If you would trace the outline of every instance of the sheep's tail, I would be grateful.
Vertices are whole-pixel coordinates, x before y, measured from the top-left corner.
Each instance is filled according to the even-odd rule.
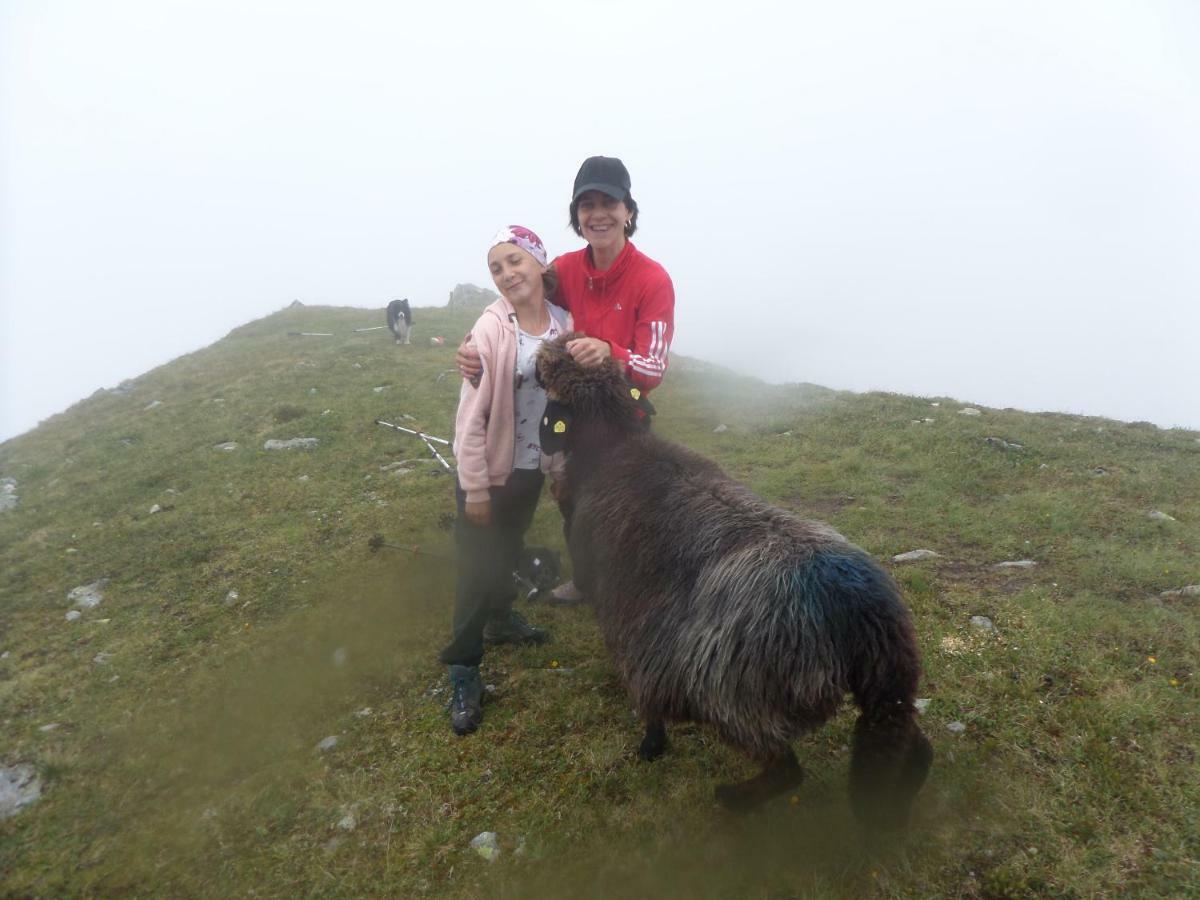
[[[913,801],[924,783],[933,759],[933,747],[917,725],[917,712],[914,705],[921,673],[920,654],[910,614],[892,577],[863,552],[829,554],[822,564],[829,592],[836,600],[839,640],[846,684],[860,710],[853,734],[850,776],[850,798],[856,816],[863,825],[897,829],[907,823]]]

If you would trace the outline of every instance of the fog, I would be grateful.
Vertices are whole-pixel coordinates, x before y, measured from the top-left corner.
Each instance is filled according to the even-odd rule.
[[[953,397],[984,405],[1093,414],[1200,429],[1200,8],[1190,1],[934,2],[672,4],[649,1],[426,4],[113,0],[104,3],[4,0],[0,5],[0,441],[90,394],[204,345],[293,301],[382,308],[394,296],[439,306],[458,281],[488,286],[486,243],[499,224],[522,223],[539,232],[553,254],[581,246],[565,222],[573,175],[586,155],[618,155],[628,164],[641,214],[637,245],[668,268],[677,291],[675,350],[769,379]]]

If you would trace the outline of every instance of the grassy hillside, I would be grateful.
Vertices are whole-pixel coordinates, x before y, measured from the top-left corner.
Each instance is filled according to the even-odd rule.
[[[837,393],[806,385],[769,386],[681,357],[657,397],[657,431],[709,455],[767,499],[828,522],[887,563],[906,589],[926,659],[924,726],[938,753],[908,841],[862,850],[844,799],[851,711],[795,747],[809,777],[800,791],[743,820],[726,815],[711,802],[715,783],[749,776],[753,766],[698,727],[672,728],[669,754],[651,766],[633,758],[640,734],[586,609],[521,608],[555,635],[545,647],[489,650],[483,676],[492,689],[482,731],[460,740],[446,726],[444,675],[434,656],[448,633],[452,603],[451,484],[417,440],[372,424],[380,416],[449,438],[458,388],[452,349],[471,315],[418,309],[415,344],[396,348],[385,331],[352,332],[382,320],[382,312],[309,307],[277,313],[135,380],[125,392],[101,392],[0,447],[0,476],[16,480],[17,507],[0,514],[0,766],[33,765],[44,787],[41,799],[0,824],[0,893],[9,896],[433,896],[444,897],[1175,896],[1200,894],[1197,741],[1197,596],[1159,594],[1200,582],[1200,440],[1195,433],[1091,418],[986,409],[971,417],[950,399]],[[545,497],[529,542],[561,546],[558,513]],[[68,621],[68,591],[103,579],[103,601]],[[467,847],[480,831],[497,832],[501,855],[490,863]],[[311,450],[264,451],[265,440],[317,437]],[[892,556],[920,547],[941,555],[915,563],[890,563]],[[429,554],[368,548],[374,533]],[[1032,559],[1031,568],[993,568]]]

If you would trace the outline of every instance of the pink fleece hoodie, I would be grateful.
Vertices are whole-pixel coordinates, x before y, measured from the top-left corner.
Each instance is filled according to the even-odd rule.
[[[480,355],[483,371],[477,387],[464,379],[457,411],[453,449],[458,465],[458,480],[468,502],[481,502],[489,499],[488,487],[504,485],[512,471],[515,454],[515,392],[514,377],[517,349],[517,327],[515,310],[507,298],[501,297],[486,308],[472,329],[472,339]],[[562,332],[571,330],[570,313],[550,304],[546,306]]]

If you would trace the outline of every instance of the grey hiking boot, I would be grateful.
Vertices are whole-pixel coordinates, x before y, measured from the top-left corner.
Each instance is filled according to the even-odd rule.
[[[483,717],[482,704],[483,688],[478,666],[449,665],[449,674],[452,686],[452,695],[450,703],[450,720],[452,729],[460,736],[474,732],[482,721]]]
[[[533,626],[517,613],[511,610],[503,613],[494,614],[485,626],[483,634],[485,642],[492,643],[530,644],[541,644],[549,640],[550,636],[547,631]]]

